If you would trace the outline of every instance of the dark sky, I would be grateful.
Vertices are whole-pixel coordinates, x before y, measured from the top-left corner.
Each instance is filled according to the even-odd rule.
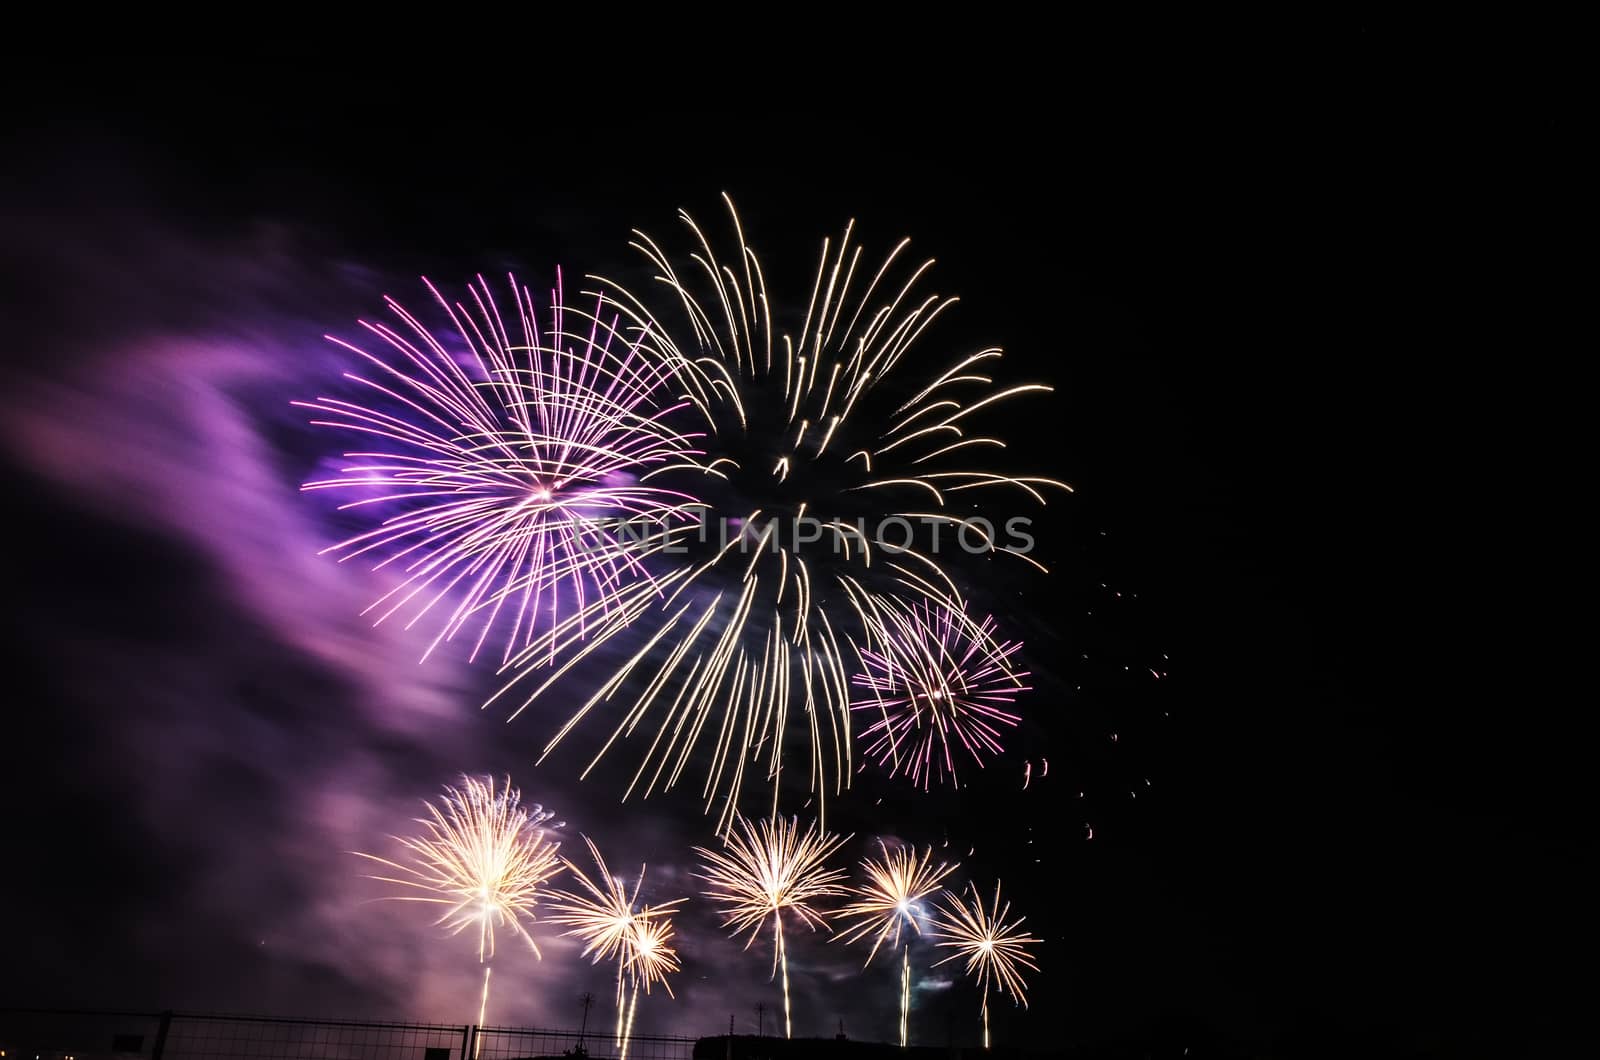
[[[419,273],[449,285],[512,265],[527,276],[629,268],[628,230],[668,230],[680,205],[709,216],[729,190],[767,259],[802,277],[820,239],[853,216],[874,247],[909,233],[963,302],[936,342],[941,354],[1004,345],[1009,375],[1058,387],[1005,425],[1016,449],[1078,490],[1044,522],[1051,577],[999,576],[982,592],[1027,645],[1038,685],[1012,749],[965,791],[918,794],[867,778],[840,812],[856,857],[875,834],[948,845],[980,887],[999,876],[1045,942],[1029,1011],[996,1006],[996,1039],[1210,1055],[1419,1055],[1563,1040],[1593,977],[1567,971],[1593,934],[1586,747],[1569,716],[1588,700],[1572,635],[1538,634],[1527,590],[1554,577],[1568,483],[1554,469],[1568,386],[1553,350],[1579,351],[1551,322],[1573,289],[1563,217],[1574,131],[1546,107],[1413,85],[1388,41],[1353,32],[1311,66],[1145,94],[1118,84],[997,83],[949,108],[901,96],[754,114],[514,94],[518,80],[448,87],[295,52],[197,67],[176,61],[121,82],[82,60],[39,70],[6,185],[0,271],[12,360],[0,464],[14,502],[9,640],[19,648],[1,765],[8,799],[1,1002],[464,1019],[476,996],[472,953],[374,897],[345,850],[373,846],[461,770],[502,772],[628,863],[648,859],[663,899],[690,885],[688,847],[710,837],[692,796],[617,806],[615,784],[532,763],[547,729],[478,712],[490,674],[447,656],[418,668],[419,637],[357,619],[372,586],[324,557],[327,513],[294,489],[331,449],[287,402],[315,395],[344,366],[320,337],[376,310],[383,292],[420,302]],[[640,1014],[648,1029],[710,1034],[772,995],[761,950],[741,955],[703,908],[684,914],[681,997]],[[894,974],[808,938],[795,946],[797,1031],[890,1037]],[[505,1021],[571,1026],[576,993],[605,984],[557,942],[542,965],[508,961]],[[976,995],[928,971],[918,991],[924,1040],[975,1035]],[[1559,390],[1537,429],[1520,426],[1540,388]],[[1047,757],[1052,775],[1019,791],[1023,764]]]

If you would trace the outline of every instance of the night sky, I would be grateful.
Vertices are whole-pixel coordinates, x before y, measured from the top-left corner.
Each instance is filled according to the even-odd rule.
[[[996,1042],[1194,1055],[1425,1055],[1563,1042],[1594,977],[1568,968],[1594,934],[1587,746],[1577,728],[1586,658],[1526,594],[1556,577],[1570,483],[1555,469],[1569,384],[1556,374],[1579,347],[1550,322],[1576,284],[1563,267],[1572,129],[1539,107],[1410,91],[1384,41],[1353,33],[1324,65],[1148,96],[1105,85],[997,84],[947,110],[891,94],[864,106],[740,114],[653,102],[625,106],[533,93],[518,79],[447,88],[295,52],[126,75],[82,60],[41,67],[4,181],[0,300],[10,347],[0,465],[11,501],[7,638],[15,649],[0,767],[6,798],[0,1003],[466,1020],[476,1011],[476,955],[366,880],[350,849],[393,851],[385,840],[460,772],[504,774],[629,872],[644,860],[658,900],[692,893],[690,846],[712,838],[693,788],[619,805],[627,760],[580,783],[576,757],[532,765],[562,711],[479,711],[493,669],[449,652],[418,665],[427,634],[358,617],[378,586],[364,568],[316,555],[336,538],[328,504],[297,490],[340,446],[288,403],[320,394],[348,363],[321,335],[347,334],[388,295],[422,305],[421,274],[457,290],[475,274],[627,273],[629,229],[671,232],[678,207],[711,217],[725,189],[790,301],[801,299],[819,241],[853,217],[870,251],[899,239],[940,260],[930,287],[963,300],[920,349],[939,364],[991,343],[1006,348],[1005,379],[1055,385],[1003,424],[1027,469],[1073,483],[1037,523],[1048,578],[1025,568],[969,570],[982,604],[1021,640],[1035,686],[1007,752],[955,793],[862,774],[831,820],[855,861],[877,835],[933,845],[983,890],[998,877],[1043,944],[1027,1011],[993,1003]],[[727,941],[704,902],[682,914],[678,998],[643,1005],[639,1030],[693,1035],[754,1028],[756,1003],[779,1006],[768,950]],[[790,943],[797,1033],[891,1039],[897,969],[804,933]],[[575,1027],[580,992],[608,996],[609,977],[547,931],[543,963],[503,950],[494,1004],[503,1023]],[[978,995],[920,949],[914,1039],[975,1041]],[[1537,431],[1521,428],[1535,380],[1558,392]]]

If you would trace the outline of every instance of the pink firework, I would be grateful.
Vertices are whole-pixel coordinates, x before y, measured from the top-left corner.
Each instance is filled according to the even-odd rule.
[[[875,718],[860,734],[868,754],[889,770],[891,776],[903,774],[926,790],[934,779],[956,783],[957,747],[981,767],[985,755],[1002,753],[1001,727],[1015,727],[1021,718],[1011,710],[1018,693],[1028,691],[1027,674],[1012,667],[1022,643],[996,641],[992,616],[976,624],[959,609],[931,599],[909,604],[887,598],[871,609],[869,646],[858,651],[863,671],[854,676],[851,709]]]
[[[331,490],[354,497],[339,510],[376,513],[376,524],[328,548],[343,560],[367,557],[394,582],[367,610],[379,622],[400,614],[409,627],[431,616],[438,628],[423,657],[467,628],[475,631],[474,658],[496,628],[504,637],[505,660],[571,613],[603,621],[626,592],[651,577],[639,560],[661,549],[669,524],[689,520],[693,497],[646,484],[653,474],[694,460],[694,441],[667,425],[676,405],[668,399],[671,372],[597,307],[588,312],[565,305],[559,270],[543,328],[530,290],[508,277],[514,308],[504,313],[481,275],[464,302],[449,300],[424,279],[448,327],[432,330],[390,297],[385,302],[398,323],[361,321],[377,352],[334,338],[365,366],[345,377],[363,389],[362,402],[328,397],[297,404],[321,414],[313,423],[355,434],[372,447],[348,453],[338,476],[305,484],[305,490]]]

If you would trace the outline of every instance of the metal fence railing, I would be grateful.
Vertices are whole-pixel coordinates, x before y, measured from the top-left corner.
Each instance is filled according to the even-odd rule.
[[[596,1060],[624,1060],[622,1044],[604,1033],[463,1025],[177,1013],[139,1013],[78,1010],[0,1009],[0,1060],[533,1060],[537,1058],[586,1057]],[[693,1060],[696,1039],[637,1035],[627,1041],[625,1060]]]
[[[494,1027],[477,1028],[475,1060],[520,1060],[537,1057],[587,1057],[591,1060],[692,1060],[696,1039],[687,1038],[633,1035],[627,1040],[625,1053],[621,1042],[609,1034]]]

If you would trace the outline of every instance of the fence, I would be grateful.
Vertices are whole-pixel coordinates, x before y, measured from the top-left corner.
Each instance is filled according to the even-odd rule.
[[[0,1009],[0,1060],[530,1060],[549,1057],[587,1057],[593,1060],[623,1060],[621,1044],[605,1033],[397,1022],[279,1018],[230,1015]],[[626,1060],[692,1060],[696,1039],[634,1035],[626,1044]]]

